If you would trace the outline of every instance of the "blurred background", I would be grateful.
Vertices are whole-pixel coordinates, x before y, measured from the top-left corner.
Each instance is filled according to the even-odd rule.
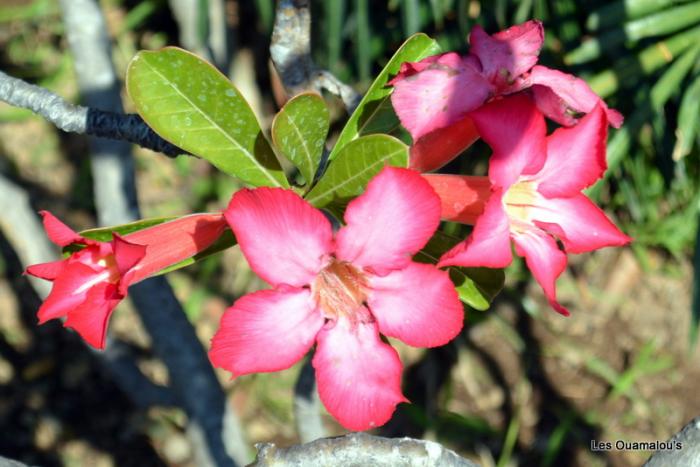
[[[558,284],[560,300],[573,311],[570,319],[554,314],[521,262],[506,270],[506,286],[488,311],[469,310],[463,335],[446,347],[430,350],[412,349],[395,342],[405,366],[404,391],[413,404],[401,406],[392,420],[376,434],[433,439],[485,466],[638,466],[652,453],[644,451],[592,452],[590,441],[650,441],[667,439],[700,412],[700,357],[695,340],[700,307],[694,277],[700,258],[696,252],[699,202],[700,82],[700,1],[676,0],[463,0],[312,1],[313,59],[362,93],[405,38],[420,30],[437,39],[445,50],[468,51],[466,36],[476,23],[491,33],[534,17],[543,21],[547,35],[539,63],[579,75],[627,118],[623,127],[609,135],[609,176],[588,192],[635,242],[630,247],[574,256]],[[41,301],[23,275],[11,224],[4,222],[0,231],[0,455],[43,466],[196,465],[185,431],[187,418],[183,409],[135,405],[78,337],[54,321],[38,328],[35,315]],[[112,42],[112,58],[120,80],[136,51],[176,44],[208,56],[228,72],[267,129],[277,108],[273,98],[268,49],[275,15],[275,1],[193,0],[188,15],[178,15],[178,1],[102,0],[101,5]],[[0,104],[0,175],[27,194],[33,210],[48,209],[77,230],[97,225],[87,138],[62,132],[30,112]],[[46,88],[76,103],[81,99],[57,0],[1,0],[0,5],[0,70]],[[134,147],[138,198],[143,218],[223,209],[238,184],[203,161],[182,156],[174,160]],[[251,273],[237,247],[168,276],[203,346],[207,346],[224,310],[240,295],[264,285]],[[224,372],[216,373],[251,443],[269,441],[285,446],[300,442],[293,423],[293,388],[301,365],[283,372],[230,379]],[[130,347],[142,372],[158,384],[168,384],[168,370],[152,350],[150,338],[128,300],[120,305],[111,321],[112,335]],[[487,149],[479,142],[447,170],[484,173]],[[340,101],[328,95],[333,117],[332,140],[348,117]],[[325,412],[322,419],[330,435],[344,432]],[[122,88],[125,111],[134,110]],[[453,233],[466,234],[465,227],[449,226]]]

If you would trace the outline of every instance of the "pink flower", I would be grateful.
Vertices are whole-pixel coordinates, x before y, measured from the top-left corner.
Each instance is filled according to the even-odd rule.
[[[61,247],[74,244],[85,246],[65,259],[29,266],[25,273],[54,282],[52,290],[38,311],[39,325],[51,319],[66,317],[64,326],[72,328],[92,346],[99,349],[104,348],[108,320],[114,308],[126,296],[128,287],[173,264],[190,257],[211,245],[224,231],[226,224],[222,214],[202,214],[187,216],[131,233],[123,237],[115,233],[111,242],[101,242],[82,237],[48,212],[42,211],[42,215],[46,232],[51,241]]]
[[[483,205],[483,212],[477,219],[471,235],[443,256],[437,266],[479,266],[499,268],[507,266],[512,260],[510,240],[514,241],[516,253],[523,257],[554,309],[567,316],[569,312],[557,302],[555,282],[566,266],[566,254],[558,248],[555,238],[559,240],[567,253],[582,253],[608,246],[621,246],[632,240],[620,231],[581,191],[599,179],[606,169],[605,147],[607,127],[605,110],[598,104],[575,127],[559,129],[547,137],[545,119],[528,96],[518,95],[495,101],[471,113],[471,117],[480,134],[493,150],[489,168],[490,194],[484,199],[484,180],[453,175],[427,175],[425,179],[440,192],[449,187],[453,191],[443,201],[443,215],[456,220],[472,219],[474,206]],[[463,190],[467,201],[460,204],[458,190]]]
[[[446,344],[461,331],[463,320],[463,310],[448,274],[432,265],[415,263],[411,259],[427,242],[439,225],[440,201],[428,184],[412,170],[387,167],[370,182],[364,194],[350,202],[345,213],[345,225],[334,235],[328,218],[292,191],[275,188],[244,189],[234,195],[225,214],[252,269],[274,288],[243,296],[223,315],[220,328],[212,340],[210,357],[214,365],[232,372],[234,376],[287,369],[301,358],[317,343],[313,360],[320,398],[330,413],[345,427],[352,430],[364,430],[384,424],[391,416],[397,404],[406,401],[401,391],[401,363],[395,350],[380,339],[379,333],[399,339],[412,346],[431,347]]]
[[[420,62],[403,64],[399,74],[390,82],[394,87],[392,104],[403,125],[412,135],[414,144],[411,149],[411,167],[424,172],[438,169],[474,142],[479,136],[468,114],[494,97],[526,90],[532,95],[539,109],[548,117],[564,126],[573,126],[578,120],[578,115],[592,111],[597,105],[601,106],[610,124],[619,128],[623,117],[616,111],[608,108],[583,80],[536,64],[544,37],[542,23],[532,20],[489,36],[480,26],[475,26],[470,35],[471,51],[466,57],[451,53],[428,57]]]

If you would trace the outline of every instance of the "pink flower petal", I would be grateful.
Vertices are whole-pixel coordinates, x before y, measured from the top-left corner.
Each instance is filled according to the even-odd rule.
[[[376,323],[358,323],[354,326],[344,320],[340,320],[332,327],[323,329],[319,332],[317,349],[312,362],[315,369],[319,396],[324,405],[332,416],[347,429],[357,431],[367,430],[384,424],[390,419],[398,403],[407,401],[403,396],[401,390],[401,362],[395,350],[380,340]]]
[[[52,242],[61,247],[64,247],[72,243],[83,242],[83,239],[74,231],[63,223],[51,213],[47,211],[39,211],[43,218],[43,225],[48,237]]]
[[[48,320],[64,316],[83,302],[90,287],[99,282],[106,282],[108,278],[108,271],[97,272],[90,267],[79,262],[67,263],[58,277],[54,280],[52,289],[38,311],[39,324],[42,324]]]
[[[258,188],[253,190],[245,189],[236,192],[224,214],[230,225],[245,256],[253,270],[263,279],[272,285],[287,284],[294,286],[302,286],[310,283],[319,271],[324,267],[327,256],[332,250],[332,232],[330,223],[321,212],[290,190],[275,188]]]
[[[534,277],[543,289],[550,304],[555,310],[565,316],[570,314],[568,310],[556,301],[556,280],[565,269],[567,262],[566,256],[558,247],[556,243],[549,235],[537,228],[531,228],[512,234],[517,254],[524,257],[527,265]]]
[[[491,184],[487,177],[446,174],[424,174],[423,178],[428,182],[441,199],[441,219],[473,225],[483,212],[486,203],[491,195]]]
[[[185,259],[189,258],[211,246],[223,233],[227,226],[223,213],[194,214],[182,217],[138,231],[124,236],[124,240],[136,244],[147,246],[146,254],[138,264],[134,266],[130,279],[131,283],[135,283]]]
[[[547,138],[547,158],[540,172],[532,178],[538,182],[538,191],[548,197],[564,197],[576,195],[583,189],[590,186],[602,177],[607,167],[606,152],[607,124],[605,114],[600,106],[596,106],[592,111],[583,118],[576,126],[569,128],[560,128]]]
[[[544,38],[543,25],[538,21],[533,20],[514,26],[490,36],[478,25],[473,28],[470,35],[470,53],[477,56],[483,67],[483,74],[493,83],[501,87],[509,85],[517,77],[523,74],[537,63],[538,57]]]
[[[409,167],[420,172],[427,172],[439,169],[452,160],[476,141],[479,135],[470,117],[464,117],[446,127],[437,129],[417,139],[410,148],[410,160]]]
[[[137,244],[127,241],[126,239],[115,233],[112,241],[115,260],[116,261],[118,270],[121,276],[131,269],[145,256],[147,247],[144,245]]]
[[[549,199],[541,196],[536,206],[531,208],[532,217],[537,225],[555,235],[562,241],[567,252],[574,253],[581,253],[591,251],[610,246],[621,246],[630,242],[631,238],[623,233],[606,217],[605,213],[601,210],[584,195],[580,193],[570,198],[559,198]]]
[[[392,86],[399,82],[420,72],[436,64],[440,64],[441,62],[446,65],[458,66],[461,58],[457,53],[450,53],[440,54],[429,56],[417,62],[405,62],[401,64],[400,69],[396,76],[391,80],[387,84]]]
[[[483,214],[477,219],[474,229],[468,238],[455,246],[441,257],[437,267],[454,266],[503,268],[510,264],[512,260],[512,255],[510,245],[510,223],[503,206],[503,192],[497,189],[492,194],[484,209]]]
[[[112,312],[119,302],[123,299],[123,295],[119,294],[115,285],[105,282],[99,282],[90,288],[87,293],[85,299],[80,305],[68,312],[64,326],[74,329],[88,344],[98,349],[104,349],[108,322]]]
[[[25,273],[42,279],[53,281],[60,275],[65,265],[65,260],[59,260],[55,261],[27,266]]]
[[[579,120],[570,114],[575,113],[590,113],[596,105],[600,104],[604,110],[607,120],[613,127],[618,128],[622,125],[623,119],[622,115],[614,109],[609,109],[602,99],[591,89],[585,81],[574,76],[538,65],[531,70],[529,76],[525,78],[527,84],[519,85],[523,87],[532,86],[537,105],[546,116],[563,125],[571,126]]]
[[[480,106],[491,95],[491,86],[474,66],[473,60],[468,57],[463,58],[455,53],[449,53],[436,57],[429,57],[428,66],[417,66],[394,79],[391,83],[395,87],[391,96],[392,104],[402,124],[409,132],[415,141],[433,131],[456,123],[468,112]]]
[[[479,133],[487,144],[492,148],[493,154],[489,163],[489,178],[493,183],[506,189],[512,185],[522,174],[533,174],[540,170],[546,156],[546,125],[543,117],[529,97],[519,94],[494,101],[478,109],[470,114],[476,126]]]
[[[339,230],[336,237],[337,248],[336,255],[341,261],[348,261],[359,267],[370,267],[376,274],[384,274],[392,270],[404,267],[410,262],[411,257],[425,245],[438,227],[440,220],[440,200],[428,183],[415,170],[386,167],[369,183],[365,192],[349,203],[345,213],[346,226]]]
[[[447,272],[439,270],[434,266],[428,264],[410,263],[407,267],[390,273],[385,276],[371,276],[369,282],[368,305],[373,315],[377,320],[380,332],[385,335],[397,338],[410,345],[418,347],[432,347],[444,345],[458,335],[462,328],[464,317],[464,311],[458,296]]]
[[[271,372],[287,369],[300,359],[311,347],[325,319],[317,309],[309,290],[282,286],[274,290],[263,290],[246,295],[239,299],[223,315],[220,326],[212,341],[209,356],[214,366],[223,368],[236,376],[259,372]]]

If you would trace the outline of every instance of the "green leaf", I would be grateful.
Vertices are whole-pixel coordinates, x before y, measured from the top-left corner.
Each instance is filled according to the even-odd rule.
[[[693,279],[692,302],[690,311],[691,315],[689,334],[689,350],[693,351],[697,343],[700,332],[700,212],[695,217],[695,225],[696,233],[693,257]]]
[[[676,141],[672,155],[673,159],[677,161],[689,154],[691,150],[700,125],[700,117],[698,109],[700,108],[700,75],[697,75],[687,89],[681,101],[678,116],[678,126],[676,130]]]
[[[138,220],[133,222],[119,225],[85,230],[78,233],[83,237],[97,241],[106,242],[111,241],[114,233],[124,236],[134,232],[148,228],[178,218],[175,216],[168,216],[166,217],[162,217]]]
[[[700,26],[696,26],[653,44],[647,47],[634,56],[623,57],[614,64],[612,69],[607,69],[590,78],[588,82],[592,89],[603,98],[607,97],[615,93],[621,86],[632,87],[642,78],[650,75],[668,64],[669,56],[673,57],[678,55],[688,48],[696,44],[700,38]]]
[[[286,103],[274,119],[271,130],[273,142],[283,155],[289,159],[300,171],[308,185],[312,183],[322,155],[325,141],[329,127],[329,111],[323,99],[316,93],[304,93],[296,96]]]
[[[690,0],[615,0],[605,4],[591,13],[586,22],[586,29],[593,31],[616,26],[628,19],[635,19],[654,12],[663,10],[672,5],[689,1]]]
[[[371,78],[371,70],[372,60],[371,51],[369,46],[372,37],[370,25],[369,0],[354,0],[355,7],[356,35],[356,44],[354,48],[356,51],[357,64],[360,80],[366,82]]]
[[[696,24],[700,19],[700,2],[695,2],[690,4],[668,9],[652,15],[646,16],[640,19],[626,23],[620,27],[602,32],[598,37],[585,41],[577,48],[565,56],[564,61],[568,64],[581,64],[599,57],[604,49],[608,50],[627,41],[637,41],[649,37],[670,34]]]
[[[332,202],[345,203],[363,192],[368,182],[384,167],[388,165],[402,167],[408,167],[408,147],[397,139],[387,135],[368,135],[357,139],[344,146],[318,183],[308,194],[306,200],[316,207],[324,207]]]
[[[654,85],[651,90],[650,94],[652,106],[656,110],[661,110],[670,97],[680,89],[682,88],[681,83],[696,62],[696,58],[700,52],[700,45],[697,45],[687,50],[677,59],[668,68]]]
[[[374,81],[346,124],[329,156],[329,160],[333,160],[346,145],[353,140],[370,132],[369,127],[372,132],[383,133],[389,132],[398,125],[398,119],[393,111],[389,99],[392,89],[386,85],[390,77],[398,73],[402,63],[407,62],[418,61],[426,57],[440,52],[440,48],[436,41],[424,34],[420,33],[412,36],[400,47]]]
[[[449,273],[461,300],[468,305],[477,310],[485,310],[489,308],[490,304],[503,287],[505,280],[505,275],[503,269],[477,268],[449,267]],[[443,254],[462,240],[456,238],[442,232],[438,231],[421,251],[414,257],[417,261],[435,264]]]
[[[103,242],[108,242],[112,240],[114,233],[124,236],[137,231],[141,230],[175,219],[177,216],[168,216],[148,219],[144,219],[120,225],[85,230],[77,233],[82,237],[93,240]],[[84,245],[70,244],[62,248],[62,254],[70,254],[79,251],[84,248]]]
[[[127,89],[140,115],[159,135],[177,146],[205,159],[227,174],[234,176],[253,186],[275,186],[288,187],[288,183],[271,147],[262,132],[256,117],[248,104],[231,82],[211,65],[193,54],[174,47],[168,47],[158,51],[141,51],[130,61],[126,79]]]

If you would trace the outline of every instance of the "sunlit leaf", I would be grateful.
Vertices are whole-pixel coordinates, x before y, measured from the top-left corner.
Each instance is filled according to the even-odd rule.
[[[157,51],[143,51],[136,55],[129,65],[126,82],[128,91],[140,115],[159,135],[177,146],[209,161],[225,173],[236,177],[253,186],[288,186],[285,176],[249,105],[229,80],[211,65],[193,54],[177,48],[170,47]]]
[[[696,62],[696,58],[700,52],[700,45],[697,45],[687,50],[677,59],[668,68],[653,86],[650,93],[652,105],[655,109],[661,109],[672,95],[682,89],[681,84],[683,80]]]
[[[276,116],[272,125],[272,137],[275,145],[283,155],[289,159],[299,170],[308,185],[312,182],[322,156],[325,141],[329,127],[329,111],[323,99],[317,94],[313,93],[299,94],[289,101],[285,105]]]
[[[678,126],[676,130],[676,142],[672,156],[674,160],[679,160],[689,154],[693,146],[700,122],[700,117],[699,113],[700,105],[700,75],[698,75],[686,90],[681,102],[678,114]]]
[[[369,181],[385,166],[408,167],[408,147],[400,141],[388,135],[369,135],[357,139],[344,146],[319,182],[307,195],[307,200],[316,207],[323,207],[333,202],[344,203],[361,194]]]
[[[134,232],[148,228],[178,218],[175,216],[169,216],[167,217],[163,217],[144,219],[120,225],[90,229],[79,232],[80,235],[86,238],[98,241],[105,242],[111,241],[114,233],[124,236]]]
[[[440,48],[436,41],[424,34],[420,33],[412,36],[400,47],[374,81],[346,124],[329,156],[332,161],[348,143],[361,136],[370,133],[369,128],[373,132],[389,132],[398,125],[398,119],[392,109],[389,100],[392,89],[385,84],[398,72],[402,63],[417,61],[440,52]]]

